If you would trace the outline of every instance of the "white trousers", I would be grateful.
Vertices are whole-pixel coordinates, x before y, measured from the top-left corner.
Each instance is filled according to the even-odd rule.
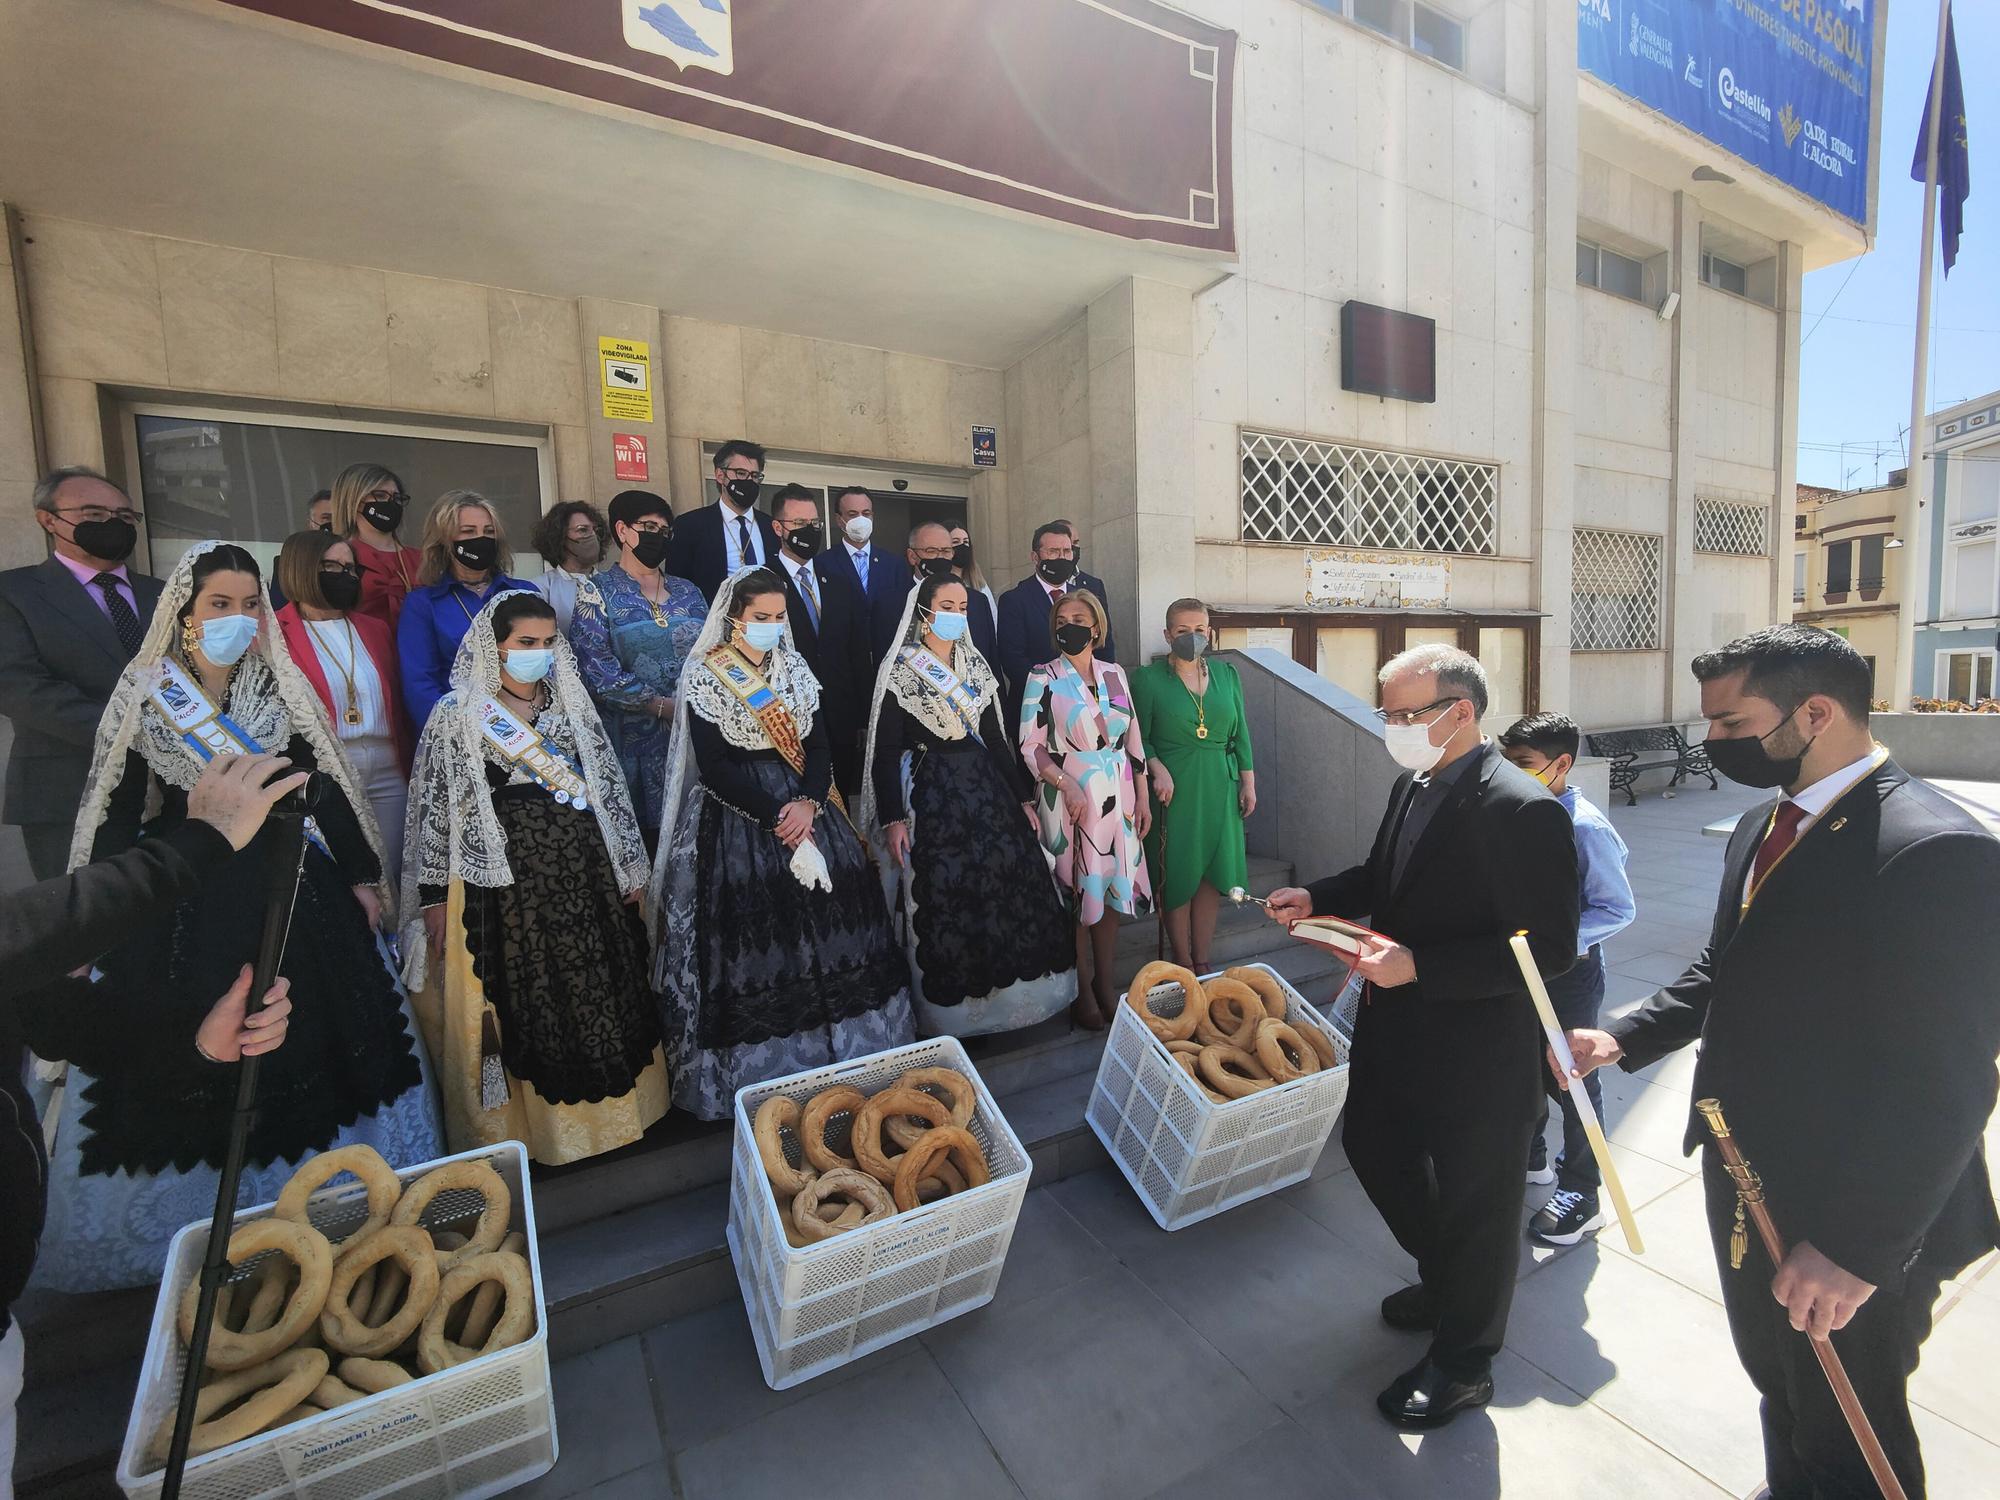
[[[383,837],[384,874],[391,890],[399,888],[408,791],[392,741],[387,736],[372,736],[342,741],[342,747],[355,769],[363,794],[367,797]]]
[[[23,1387],[25,1343],[17,1316],[0,1342],[0,1500],[14,1500],[13,1476],[17,1435],[16,1406]]]

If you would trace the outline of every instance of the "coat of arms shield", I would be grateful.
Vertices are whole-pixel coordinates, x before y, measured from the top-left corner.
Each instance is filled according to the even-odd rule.
[[[702,67],[727,75],[734,71],[730,0],[622,0],[623,33],[626,43],[635,49],[665,57],[683,69]]]

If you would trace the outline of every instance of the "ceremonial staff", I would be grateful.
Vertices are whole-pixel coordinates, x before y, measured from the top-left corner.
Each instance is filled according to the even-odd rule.
[[[237,1095],[224,1157],[220,1167],[216,1202],[199,1279],[199,1291],[162,1487],[160,1500],[177,1500],[183,1479],[218,1295],[230,1268],[227,1259],[240,1177],[247,1151],[247,1139],[255,1113],[260,1056],[246,1053],[239,1062]],[[308,797],[312,781],[275,803],[269,814],[264,922],[245,1011],[246,1016],[264,1009],[263,998],[275,982],[285,946],[305,852]]]
[[[1607,1141],[1586,1091],[1569,1085],[1575,1073],[1575,1061],[1523,932],[1509,939],[1511,947],[1541,1021],[1548,1047],[1559,1068],[1571,1103],[1576,1110],[1618,1216],[1625,1237],[1633,1253],[1645,1253],[1634,1214],[1612,1160]]]
[[[1747,1209],[1774,1269],[1782,1266],[1788,1252],[1766,1206],[1761,1179],[1742,1155],[1725,1120],[1719,1100],[1707,1097],[1694,1103],[1710,1128],[1725,1168],[1735,1186],[1738,1203],[1736,1226],[1731,1235],[1731,1269],[1739,1268],[1748,1243],[1742,1220]],[[1830,1339],[1808,1334],[1812,1348],[1885,1500],[1908,1500],[1894,1471]]]

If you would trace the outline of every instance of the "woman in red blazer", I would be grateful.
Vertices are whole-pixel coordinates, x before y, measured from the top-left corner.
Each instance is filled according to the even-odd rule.
[[[274,571],[288,601],[275,615],[289,653],[316,691],[342,749],[349,758],[376,817],[383,839],[385,874],[393,890],[400,868],[413,738],[403,705],[393,636],[382,620],[359,611],[361,579],[352,544],[323,531],[292,534],[284,543]]]
[[[398,475],[378,464],[351,464],[337,476],[331,488],[333,534],[350,542],[361,588],[357,611],[386,623],[393,641],[405,596],[417,582],[422,564],[421,550],[401,544],[396,534],[406,511],[408,496]]]

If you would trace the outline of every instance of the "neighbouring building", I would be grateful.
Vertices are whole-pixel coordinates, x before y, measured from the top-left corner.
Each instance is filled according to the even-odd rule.
[[[2000,392],[1993,392],[1934,413],[1929,420],[1930,501],[1921,531],[1928,580],[1914,627],[1914,693],[1969,704],[1998,696],[1995,659],[2000,658]]]
[[[143,561],[161,571],[195,538],[226,533],[272,552],[340,465],[379,457],[424,497],[464,484],[496,498],[518,542],[548,505],[642,484],[703,505],[713,446],[743,434],[771,447],[770,480],[872,486],[885,538],[927,516],[965,516],[996,585],[1021,577],[1037,522],[1074,519],[1132,658],[1156,641],[1165,603],[1190,592],[1214,604],[1225,644],[1268,644],[1363,695],[1388,653],[1427,639],[1464,642],[1494,673],[1496,718],[1556,706],[1597,727],[1693,718],[1692,655],[1787,613],[1802,276],[1873,243],[1883,27],[1868,0],[1806,9],[1608,0],[739,0],[726,5],[630,0],[0,0],[0,183],[16,309],[0,315],[0,562],[40,558],[28,487],[46,465],[102,464],[144,502]]]
[[[1900,614],[1904,598],[1902,559],[1908,551],[1900,534],[1906,498],[1905,471],[1896,470],[1887,484],[1848,492],[1800,484],[1794,524],[1792,619],[1840,633],[1868,660],[1874,681],[1873,699],[1889,703],[1897,697]],[[1922,697],[1930,692],[1928,673],[1921,673],[1916,692]]]

